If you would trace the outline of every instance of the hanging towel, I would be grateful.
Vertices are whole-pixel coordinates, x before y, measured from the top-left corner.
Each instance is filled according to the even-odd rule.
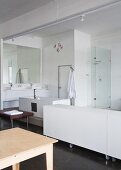
[[[4,114],[11,115],[18,115],[23,114],[23,112],[16,110],[11,110],[13,111],[8,111],[4,112]]]
[[[68,98],[71,98],[69,99],[74,98],[75,100],[76,96],[75,83],[74,80],[74,70],[70,70],[68,84],[68,90],[67,88],[68,94]]]
[[[22,83],[28,83],[29,82],[28,77],[28,68],[24,68],[22,69],[21,70],[21,78],[22,76],[21,80],[22,78]]]

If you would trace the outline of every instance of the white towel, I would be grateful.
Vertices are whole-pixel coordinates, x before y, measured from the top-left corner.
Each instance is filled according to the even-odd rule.
[[[68,92],[68,98],[76,98],[76,92],[75,88],[74,75],[74,71],[70,70],[68,84],[68,90],[67,88]]]
[[[4,112],[4,114],[11,115],[16,115],[23,114],[23,112],[16,110],[11,110],[13,111],[8,111]]]

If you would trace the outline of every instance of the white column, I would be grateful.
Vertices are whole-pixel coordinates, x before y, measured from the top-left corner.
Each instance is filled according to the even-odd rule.
[[[74,53],[75,71],[75,81],[76,93],[76,97],[75,104],[80,106],[84,106],[91,105],[91,38],[89,34],[84,33],[77,30],[74,30]]]

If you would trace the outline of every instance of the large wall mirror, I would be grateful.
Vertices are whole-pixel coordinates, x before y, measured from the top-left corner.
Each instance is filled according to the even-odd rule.
[[[90,105],[94,107],[105,108],[110,108],[118,110],[121,110],[121,93],[120,89],[121,83],[121,25],[120,21],[121,9],[121,3],[117,4],[119,5],[114,5],[91,12],[89,12],[82,17],[78,17],[41,30],[38,30],[29,34],[25,36],[5,41],[4,44],[3,72],[3,84],[14,83],[12,84],[21,83],[36,83],[41,82],[42,87],[47,89],[49,92],[51,97],[58,97],[58,66],[65,65],[73,65],[75,72],[75,80],[76,90],[78,101],[78,105],[85,106]],[[60,91],[64,92],[67,88],[67,77],[66,72],[63,68],[61,71],[61,87]],[[61,94],[62,98],[65,96]]]
[[[21,83],[39,83],[40,81],[40,49],[29,47],[22,46],[10,44],[4,43],[3,48],[3,84],[7,84],[10,83],[14,84]]]

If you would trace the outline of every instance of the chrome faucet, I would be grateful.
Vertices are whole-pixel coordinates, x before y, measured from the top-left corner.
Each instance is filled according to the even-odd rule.
[[[34,89],[34,99],[36,99],[36,89]]]
[[[8,83],[10,84],[10,88],[11,87],[14,85],[12,83]]]

